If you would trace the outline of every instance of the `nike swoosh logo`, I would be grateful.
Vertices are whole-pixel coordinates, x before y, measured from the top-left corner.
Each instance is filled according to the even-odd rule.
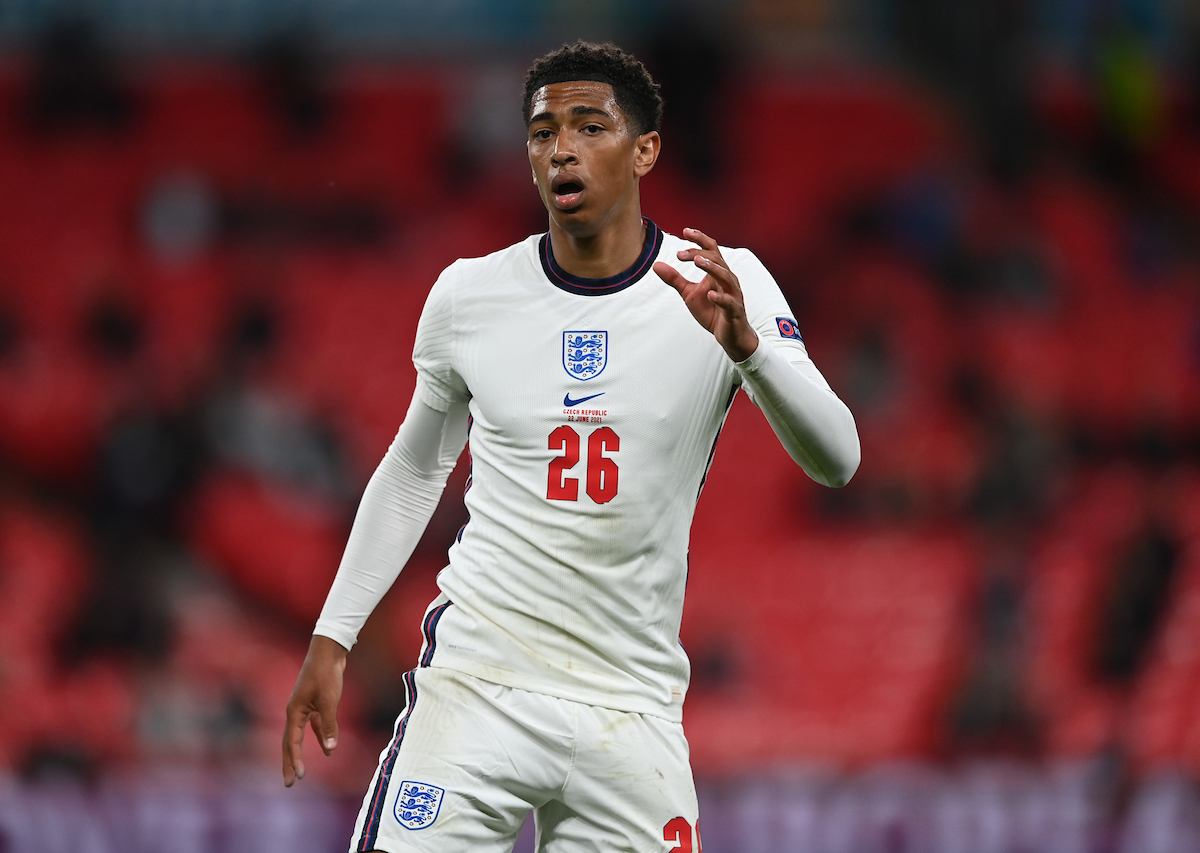
[[[602,392],[578,399],[572,400],[568,392],[564,397],[564,407],[573,407],[587,401],[603,395],[606,392]]]

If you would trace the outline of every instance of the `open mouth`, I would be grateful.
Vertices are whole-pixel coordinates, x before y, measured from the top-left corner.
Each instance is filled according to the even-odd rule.
[[[567,179],[560,182],[556,181],[551,187],[555,205],[560,209],[570,209],[578,206],[581,196],[584,191],[584,186],[576,180]]]

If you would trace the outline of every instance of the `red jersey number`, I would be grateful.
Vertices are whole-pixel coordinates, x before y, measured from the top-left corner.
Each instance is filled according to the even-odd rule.
[[[547,497],[554,500],[573,501],[578,500],[578,479],[564,477],[564,472],[571,469],[578,463],[580,456],[580,438],[577,432],[569,426],[562,425],[549,434],[549,449],[564,451],[563,455],[552,460],[549,467]]]
[[[615,452],[620,450],[620,439],[610,427],[600,427],[591,433],[588,439],[586,473],[586,492],[593,501],[599,504],[607,503],[616,496],[618,488],[618,466],[614,460],[603,455],[606,451]],[[548,449],[561,451],[562,455],[551,460],[548,473],[547,498],[552,500],[577,501],[579,494],[579,479],[564,476],[580,462],[581,438],[574,428],[564,424],[552,431],[548,438]]]
[[[663,840],[676,842],[677,846],[671,849],[671,853],[693,853],[693,831],[691,826],[684,817],[678,816],[668,821],[663,830]],[[702,847],[700,843],[699,826],[697,821],[696,828],[696,853],[702,853]]]

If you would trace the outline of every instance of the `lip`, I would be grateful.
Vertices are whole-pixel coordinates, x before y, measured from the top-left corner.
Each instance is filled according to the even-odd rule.
[[[559,209],[564,211],[574,209],[580,205],[582,197],[586,192],[586,188],[580,178],[572,173],[565,172],[557,174],[551,182],[551,192],[554,204]],[[572,189],[567,192],[561,192],[562,187],[573,185]]]

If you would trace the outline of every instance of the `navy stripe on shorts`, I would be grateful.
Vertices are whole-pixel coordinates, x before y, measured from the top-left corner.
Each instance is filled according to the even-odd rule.
[[[360,853],[374,849],[378,835],[389,783],[408,722],[412,714],[417,698],[417,690],[415,682],[415,669],[403,675],[406,692],[406,710],[397,723],[395,735],[388,751],[380,766],[377,779],[371,795],[370,805],[356,849]]]

